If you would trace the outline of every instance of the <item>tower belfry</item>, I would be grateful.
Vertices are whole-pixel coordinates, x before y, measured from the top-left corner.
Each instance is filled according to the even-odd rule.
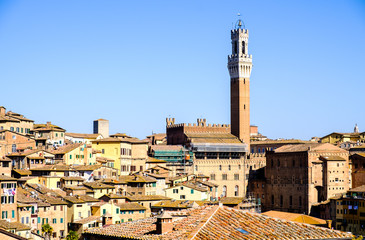
[[[235,28],[231,32],[232,54],[228,56],[228,67],[231,83],[231,133],[236,136],[246,144],[250,145],[250,78],[252,67],[252,55],[248,55],[248,44],[249,32],[245,27],[243,22],[240,18],[236,24]]]

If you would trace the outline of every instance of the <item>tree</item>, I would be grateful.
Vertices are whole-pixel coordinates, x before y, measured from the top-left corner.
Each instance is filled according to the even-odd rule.
[[[67,234],[66,240],[78,240],[79,238],[78,234],[74,231],[70,230],[68,236]]]
[[[42,227],[42,233],[44,233],[45,237],[45,239],[50,239],[51,234],[52,236],[53,230],[52,226],[51,226],[47,223],[45,224],[43,224]]]

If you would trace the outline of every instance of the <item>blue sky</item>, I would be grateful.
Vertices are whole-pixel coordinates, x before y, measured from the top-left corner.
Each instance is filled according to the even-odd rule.
[[[251,123],[259,126],[259,131],[271,138],[293,138],[308,139],[314,136],[323,136],[333,131],[351,132],[356,122],[361,131],[365,131],[365,113],[363,105],[365,56],[365,1],[253,1],[93,1],[89,0],[67,1],[34,1],[0,0],[0,104],[40,123],[51,121],[71,132],[92,133],[92,120],[104,117],[110,121],[110,133],[122,132],[141,138],[154,132],[165,132],[165,117],[175,117],[177,122],[195,122],[197,118],[206,118],[209,123],[230,123],[229,76],[227,68],[227,55],[231,52],[230,31],[239,11],[250,33],[249,50],[253,57],[254,66],[251,77]]]

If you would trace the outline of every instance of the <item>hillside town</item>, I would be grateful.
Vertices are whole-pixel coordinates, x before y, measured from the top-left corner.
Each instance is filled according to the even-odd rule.
[[[1,202],[0,236],[6,239],[83,239],[88,240],[111,239],[352,239],[365,234],[365,132],[361,132],[356,124],[348,133],[334,132],[307,140],[297,139],[272,139],[259,132],[259,127],[250,124],[250,77],[252,69],[252,55],[248,54],[249,31],[239,21],[231,32],[232,52],[228,57],[228,68],[230,76],[231,96],[230,103],[231,123],[210,123],[205,119],[199,117],[195,123],[180,123],[172,117],[166,118],[166,132],[152,134],[141,139],[122,132],[110,133],[108,119],[90,119],[90,132],[68,132],[57,119],[51,119],[47,122],[36,123],[23,114],[7,110],[7,106],[0,106],[0,180]],[[41,118],[48,119],[46,113]]]

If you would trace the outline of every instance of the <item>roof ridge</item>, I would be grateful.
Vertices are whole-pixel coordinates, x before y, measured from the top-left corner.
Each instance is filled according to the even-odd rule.
[[[205,224],[200,225],[202,224],[200,224],[196,227],[199,228],[197,232],[196,230],[196,232],[192,238],[190,238],[191,240],[195,238],[197,234],[202,230],[200,229],[203,229],[210,220],[217,212],[220,209],[224,207],[222,206],[215,206],[216,208],[215,210],[213,206],[213,209],[214,211],[204,223]]]

